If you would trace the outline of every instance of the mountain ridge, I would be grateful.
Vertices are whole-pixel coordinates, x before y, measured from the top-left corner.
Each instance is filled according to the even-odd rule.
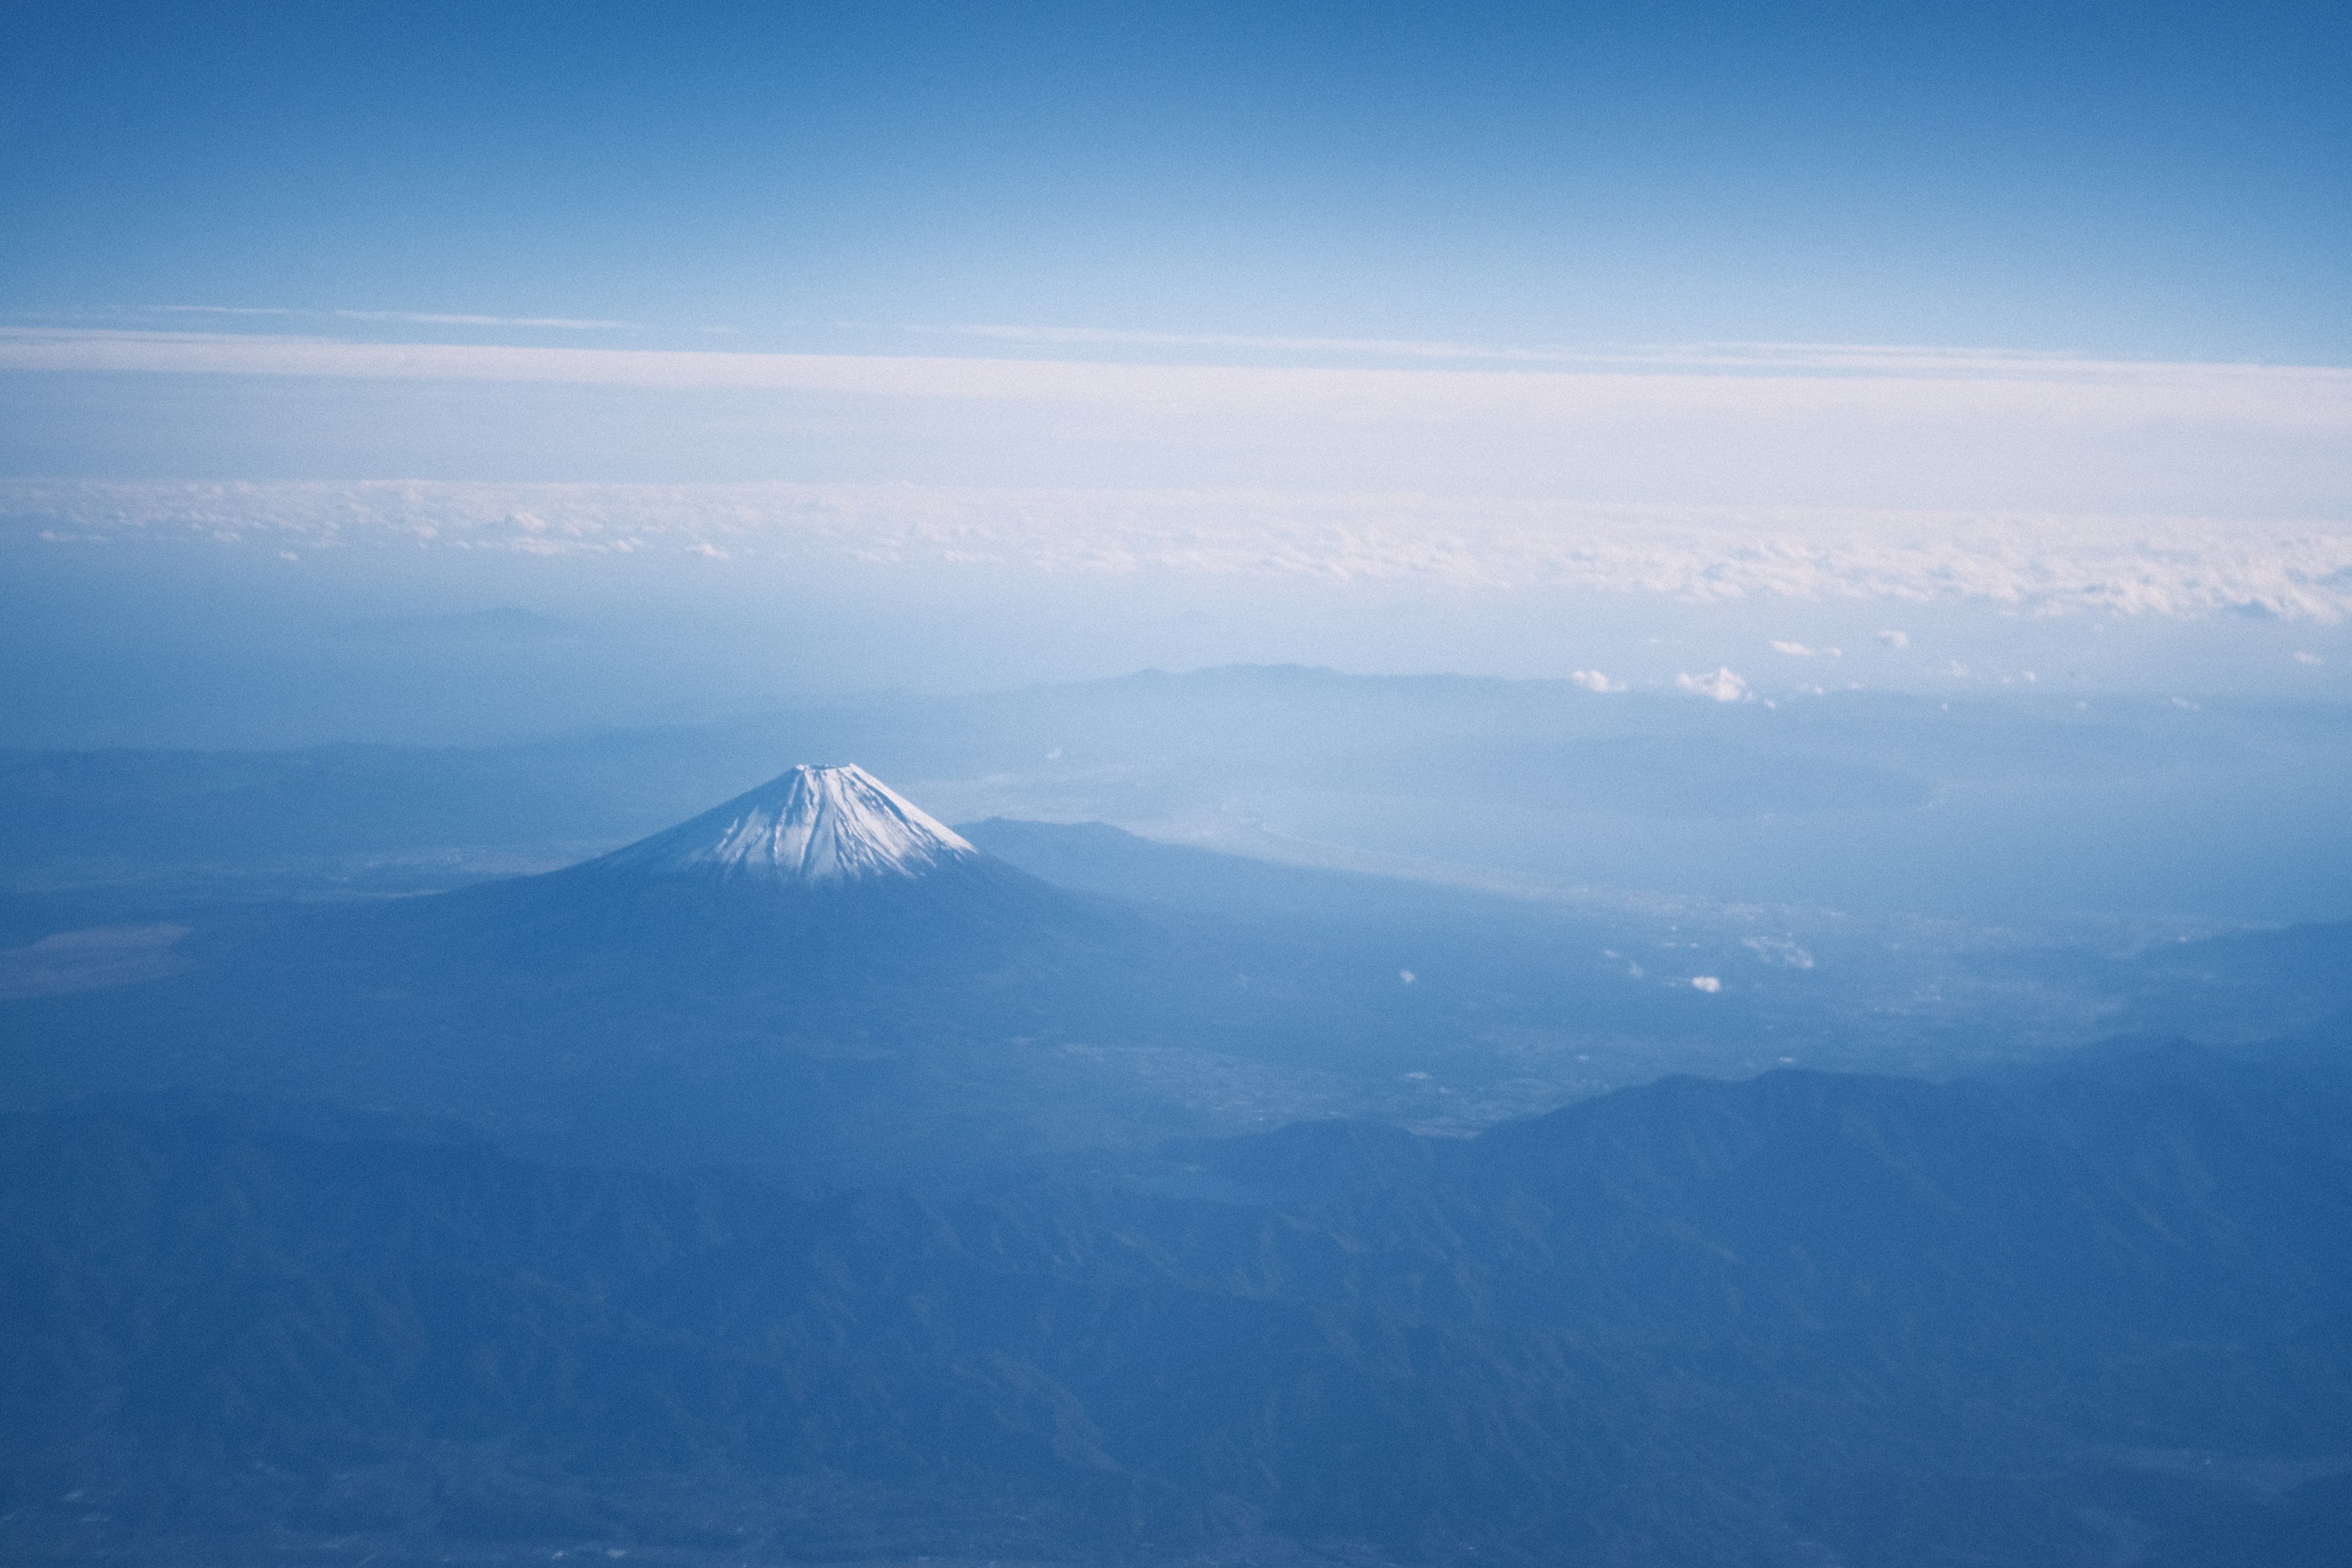
[[[0,1296],[13,1314],[0,1375],[20,1415],[0,1439],[0,1549],[17,1561],[242,1562],[261,1540],[401,1562],[620,1554],[665,1568],[950,1557],[1202,1564],[1485,1563],[1780,1567],[1968,1560],[2011,1568],[2334,1563],[2347,1510],[2347,1155],[2336,1134],[2352,1089],[2341,1056],[2292,1059],[2175,1050],[2129,1053],[2146,1092],[2112,1102],[2105,1063],[1997,1084],[1795,1073],[1726,1084],[1671,1079],[1465,1142],[1335,1121],[1163,1151],[1166,1180],[1042,1173],[956,1198],[780,1183],[742,1172],[557,1169],[477,1145],[300,1137],[201,1118],[0,1117]]]

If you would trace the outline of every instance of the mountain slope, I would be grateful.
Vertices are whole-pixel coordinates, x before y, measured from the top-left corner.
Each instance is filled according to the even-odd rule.
[[[799,767],[688,821],[600,858],[543,876],[479,885],[387,913],[380,923],[445,963],[465,950],[488,952],[515,973],[600,976],[608,990],[723,987],[738,996],[788,998],[813,1023],[845,1012],[873,1016],[878,994],[978,984],[974,1016],[986,1013],[987,993],[1031,970],[1053,971],[1139,955],[1150,938],[1144,924],[1112,901],[1060,889],[984,853],[856,766]]]
[[[1052,886],[978,850],[859,769],[798,769],[673,829],[571,868],[415,900],[260,918],[184,942],[192,970],[154,984],[10,1004],[25,1046],[5,1058],[8,1097],[21,1106],[112,1089],[175,1096],[262,1096],[461,1123],[540,1154],[638,1165],[740,1160],[831,1173],[961,1170],[1058,1151],[1224,1131],[1361,1102],[1329,1068],[1306,1061],[1318,1037],[1295,1026],[1331,993],[1235,984],[1265,940]]]
[[[954,1202],[810,1192],[733,1175],[551,1171],[474,1148],[290,1139],[228,1122],[14,1118],[0,1139],[0,1387],[16,1415],[0,1436],[0,1544],[14,1560],[222,1561],[332,1540],[386,1559],[616,1551],[659,1563],[933,1556],[1297,1563],[1314,1547],[1346,1561],[1683,1565],[1969,1562],[2006,1568],[2327,1563],[2352,1487],[2352,1172],[2340,1137],[2352,1088],[2340,1059],[2275,1063],[2144,1052],[2027,1081],[1947,1086],[1808,1073],[1630,1090],[1475,1140],[1428,1143],[1335,1123],[1177,1151],[1121,1180],[1048,1178]]]
[[[974,847],[855,764],[826,767],[803,765],[683,824],[590,862],[580,870],[588,875],[699,876],[721,880],[814,885],[893,877],[909,879],[980,857]]]

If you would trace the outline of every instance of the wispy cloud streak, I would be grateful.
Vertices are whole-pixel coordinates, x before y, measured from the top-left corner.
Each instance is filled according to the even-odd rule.
[[[207,305],[168,305],[154,308],[161,313],[266,318],[298,318],[402,324],[583,331],[625,330],[632,323],[615,320],[543,317],[507,317],[481,314],[422,312],[387,310],[339,309],[329,310],[309,310],[288,307],[247,307]]]
[[[1454,342],[1177,332],[1095,328],[987,324],[960,324],[945,326],[908,325],[900,329],[913,334],[970,337],[1011,343],[1056,347],[1071,346],[1161,349],[1223,349],[1270,354],[1348,355],[1445,360],[1486,360],[1558,364],[1589,360],[1595,356],[1572,351],[1511,347]]]
[[[1486,361],[1594,371],[1725,371],[1787,374],[2047,378],[2095,381],[2200,374],[2273,374],[2283,367],[2204,363],[2102,360],[2068,352],[1923,345],[1726,342],[1594,348],[1517,346],[1438,340],[1401,340],[1164,331],[1055,326],[961,324],[903,326],[909,333],[964,337],[1036,346],[1243,351],[1255,354],[1333,355],[1473,362]]]
[[[457,325],[499,328],[551,329],[578,331],[616,330],[625,328],[629,323],[614,320],[494,316],[384,310],[337,310],[332,313],[337,319],[425,325]]]
[[[2134,425],[2155,419],[2252,424],[2291,433],[2352,434],[2352,372],[2337,368],[2004,360],[2002,374],[1921,374],[1908,359],[1785,369],[1785,374],[1709,374],[1703,368],[1593,371],[1331,368],[1138,364],[1055,360],[616,350],[530,346],[353,342],[318,337],[0,328],[0,369],[174,373],[785,391],[1244,415],[1258,411],[1345,420],[1518,418],[1544,421],[1645,413],[1942,418],[2003,417]]]

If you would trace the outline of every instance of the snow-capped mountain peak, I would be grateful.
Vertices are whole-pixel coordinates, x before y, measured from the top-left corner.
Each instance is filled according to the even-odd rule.
[[[980,857],[971,844],[857,766],[802,766],[700,816],[603,858],[602,869],[659,874],[704,874],[726,879],[818,884],[889,878],[914,878],[950,863]]]

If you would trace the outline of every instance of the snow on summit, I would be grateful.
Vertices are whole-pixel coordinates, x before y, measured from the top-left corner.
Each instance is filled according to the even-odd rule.
[[[891,877],[913,878],[944,864],[979,856],[971,844],[856,765],[817,767],[803,765],[701,816],[604,858],[598,864],[605,869],[661,873],[698,873],[735,879],[825,883]]]

